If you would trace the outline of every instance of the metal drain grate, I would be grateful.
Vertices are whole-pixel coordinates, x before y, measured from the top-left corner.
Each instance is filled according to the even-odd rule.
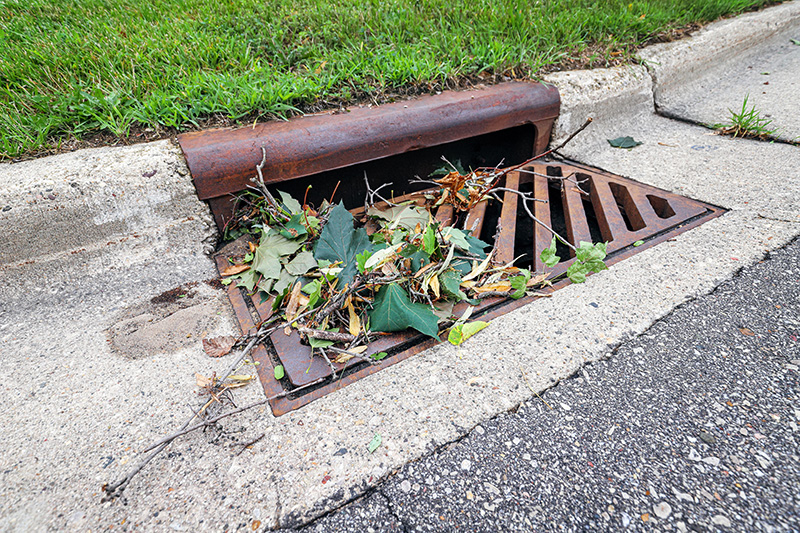
[[[606,263],[610,265],[722,214],[720,208],[579,164],[563,162],[543,162],[528,166],[505,177],[505,188],[534,192],[536,199],[533,213],[575,245],[582,241],[608,241],[608,255]],[[383,336],[371,343],[365,355],[381,352],[390,354],[378,365],[370,365],[353,358],[345,364],[335,364],[338,376],[333,380],[330,368],[322,358],[313,356],[310,347],[301,344],[297,331],[288,336],[282,331],[274,332],[266,345],[259,345],[253,353],[261,382],[276,416],[285,414],[350,383],[405,359],[436,344],[434,340],[412,331]],[[474,227],[473,233],[491,244],[497,225],[501,228],[497,236],[497,260],[506,262],[517,258],[517,265],[544,271],[539,255],[551,242],[550,232],[532,221],[518,204],[518,195],[505,191],[502,204],[484,202],[471,211],[465,227]],[[241,288],[229,287],[228,294],[243,332],[252,331],[258,323],[271,317],[271,301],[254,301]],[[490,319],[532,301],[533,296],[517,300],[487,297],[472,315]],[[228,265],[228,257],[235,254],[237,248],[246,247],[246,242],[240,239],[219,252],[216,258],[220,271]],[[450,222],[454,213],[444,205],[434,214],[439,221]],[[286,376],[280,381],[274,379],[273,368],[279,364],[284,365]],[[573,260],[558,264],[552,271],[553,276],[563,274]],[[558,255],[569,258],[570,250],[565,247]],[[355,216],[364,211],[362,207],[351,211]],[[567,282],[554,284],[554,291]]]

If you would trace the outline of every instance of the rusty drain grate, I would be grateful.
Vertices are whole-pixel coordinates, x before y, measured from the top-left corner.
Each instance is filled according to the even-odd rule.
[[[535,202],[535,216],[552,227],[575,246],[581,241],[608,241],[607,265],[615,263],[722,214],[723,209],[579,164],[566,162],[540,162],[506,176],[504,187],[533,193],[541,201]],[[310,347],[302,344],[296,330],[289,336],[278,330],[253,352],[261,382],[276,417],[285,414],[348,384],[407,358],[436,344],[435,340],[411,331],[384,336],[370,343],[366,355],[381,352],[390,354],[379,365],[372,365],[353,359],[343,364],[335,364],[338,377],[333,381],[330,367],[322,358],[313,356]],[[517,265],[544,271],[538,255],[550,244],[551,236],[548,230],[534,223],[518,205],[518,195],[505,191],[502,204],[485,202],[472,209],[465,227],[474,227],[473,234],[492,244],[498,222],[501,229],[497,239],[497,258],[501,261],[510,261],[517,257]],[[271,316],[271,301],[252,300],[243,289],[229,286],[228,293],[243,332],[253,331],[256,325]],[[531,302],[535,297],[526,297],[519,300],[488,298],[475,310],[474,316],[490,319]],[[245,245],[243,238],[218,252],[216,259],[220,272],[229,264],[227,259],[236,248]],[[452,209],[445,205],[435,213],[437,219],[446,223],[452,220]],[[574,259],[560,263],[551,270],[554,277],[564,273]],[[284,365],[285,377],[279,381],[274,378],[273,367],[279,364]],[[570,250],[566,247],[558,251],[561,257],[570,257]],[[573,176],[580,184],[580,188],[563,177]],[[562,281],[554,285],[553,291],[568,282]],[[364,211],[361,207],[350,211],[357,215]],[[459,315],[458,305],[453,313]]]

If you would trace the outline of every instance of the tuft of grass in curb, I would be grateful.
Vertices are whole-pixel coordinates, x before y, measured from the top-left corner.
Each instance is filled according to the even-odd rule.
[[[0,160],[99,136],[125,142],[143,140],[210,124],[257,120],[342,103],[379,100],[397,93],[430,92],[472,81],[527,79],[557,67],[605,66],[629,59],[636,47],[681,27],[772,4],[780,0],[549,0],[543,3],[518,0],[253,0],[204,1],[198,0],[99,0],[0,0]]]
[[[724,135],[729,135],[735,137],[743,137],[761,139],[765,139],[774,137],[778,130],[775,128],[768,128],[773,121],[764,117],[754,104],[748,110],[748,104],[749,94],[744,97],[741,111],[735,111],[729,108],[730,117],[727,123],[713,125],[712,127]]]

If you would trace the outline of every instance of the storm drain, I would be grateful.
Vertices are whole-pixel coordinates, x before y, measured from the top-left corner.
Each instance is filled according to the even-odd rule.
[[[267,146],[266,181],[296,195],[313,184],[314,196],[308,201],[321,200],[340,184],[342,199],[356,217],[363,214],[363,173],[370,173],[374,185],[392,182],[397,189],[393,201],[423,199],[407,179],[427,174],[440,163],[442,153],[473,168],[495,164],[505,157],[504,166],[519,163],[544,150],[554,120],[553,99],[559,104],[554,89],[535,84],[510,84],[474,93],[455,93],[381,108],[381,115],[363,112],[354,118],[320,117],[279,124],[277,130],[260,132],[235,130],[205,141],[199,133],[179,138],[201,198],[209,200],[219,227],[223,228],[232,209],[230,193],[242,190],[259,160],[260,146]],[[535,195],[532,214],[576,246],[581,242],[607,242],[608,266],[722,214],[723,209],[576,163],[561,161],[538,161],[506,175],[502,187]],[[281,415],[435,345],[437,341],[411,330],[379,337],[369,344],[364,356],[385,351],[387,355],[378,366],[354,358],[344,363],[334,363],[335,377],[329,364],[301,342],[298,332],[278,330],[253,350],[259,377],[275,416]],[[500,201],[483,202],[471,210],[463,227],[471,228],[474,235],[495,246],[497,260],[541,272],[547,270],[538,256],[551,243],[552,233],[530,219],[516,194],[505,191]],[[243,288],[228,286],[228,294],[242,332],[252,332],[272,315],[271,300],[252,299]],[[535,300],[534,295],[517,300],[486,297],[471,315],[488,320]],[[219,250],[216,259],[220,272],[230,264],[228,259],[247,251],[247,235]],[[550,270],[552,279],[564,273],[574,260],[571,249],[561,244],[558,253],[564,260]],[[444,204],[434,214],[443,223],[453,222],[452,207]],[[397,143],[377,137],[381,120]],[[285,376],[276,381],[273,370],[278,365],[284,366]],[[465,303],[456,306],[453,313],[458,317]],[[555,290],[568,282],[560,281],[548,290]],[[225,173],[225,160],[234,170]],[[365,136],[365,128],[378,128]],[[350,141],[340,135],[352,134]],[[444,133],[437,135],[434,126]]]

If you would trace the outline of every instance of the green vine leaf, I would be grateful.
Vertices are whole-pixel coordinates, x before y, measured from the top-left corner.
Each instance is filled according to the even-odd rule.
[[[328,221],[323,228],[314,251],[315,260],[328,260],[334,263],[341,262],[342,270],[339,274],[339,288],[351,283],[357,272],[358,266],[356,256],[365,251],[372,251],[372,245],[366,232],[363,228],[354,229],[354,218],[340,202],[332,210]]]
[[[285,373],[283,365],[277,365],[274,369],[274,376],[276,380],[278,380],[282,379],[285,375]]]
[[[547,266],[551,268],[555,266],[559,262],[561,258],[556,255],[557,247],[557,240],[554,235],[551,242],[550,247],[543,249],[540,255],[541,261]]]
[[[394,332],[406,330],[410,327],[424,334],[438,339],[438,318],[427,305],[411,302],[406,291],[398,283],[391,283],[380,288],[375,297],[373,309],[369,314],[371,331],[380,332]]]

